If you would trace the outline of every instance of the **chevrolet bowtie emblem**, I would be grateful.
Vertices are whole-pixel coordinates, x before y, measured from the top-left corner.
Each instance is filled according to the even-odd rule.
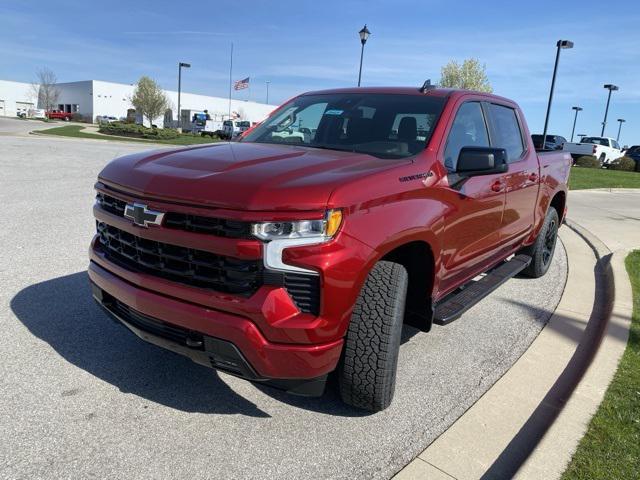
[[[134,224],[147,228],[150,225],[161,225],[164,215],[164,213],[148,209],[146,205],[138,203],[134,203],[132,204],[127,204],[125,208],[124,216],[132,220]]]

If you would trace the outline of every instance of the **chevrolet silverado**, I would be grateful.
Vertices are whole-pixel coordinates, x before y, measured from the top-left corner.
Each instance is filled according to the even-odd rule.
[[[97,231],[90,248],[89,275],[95,300],[116,320],[144,340],[186,356],[197,363],[301,395],[322,395],[328,375],[334,371],[341,397],[348,404],[374,412],[390,406],[394,391],[403,322],[429,332],[433,324],[447,325],[515,274],[542,277],[553,259],[557,232],[566,213],[567,187],[571,158],[567,151],[536,153],[522,112],[513,101],[491,94],[435,88],[426,83],[422,88],[352,88],[307,93],[290,100],[235,142],[139,153],[112,160],[97,177],[95,212]]]

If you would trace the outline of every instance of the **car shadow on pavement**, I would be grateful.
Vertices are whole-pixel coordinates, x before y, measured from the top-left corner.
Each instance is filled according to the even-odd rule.
[[[93,300],[86,272],[80,272],[31,285],[18,292],[11,301],[11,310],[32,334],[49,344],[64,359],[124,392],[132,394],[180,411],[219,414],[239,414],[254,417],[271,417],[267,413],[229,387],[214,370],[198,365],[179,355],[146,343],[109,318]],[[334,389],[329,385],[325,394],[317,399],[291,395],[263,385],[254,384],[259,390],[277,400],[295,407],[331,415],[354,417],[369,414],[343,404]]]
[[[214,371],[198,365],[185,358],[148,344],[137,338],[124,327],[116,324],[97,306],[92,297],[86,272],[79,272],[32,285],[20,291],[11,301],[11,308],[19,320],[37,337],[46,342],[67,361],[127,393],[131,393],[146,399],[180,411],[223,414],[240,414],[255,417],[270,417],[254,404],[234,392]]]

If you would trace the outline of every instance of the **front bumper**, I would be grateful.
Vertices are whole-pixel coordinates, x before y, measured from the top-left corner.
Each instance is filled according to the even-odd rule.
[[[275,343],[267,340],[255,324],[248,319],[163,295],[137,286],[115,275],[92,260],[89,267],[89,276],[91,280],[95,298],[108,313],[144,340],[188,357],[197,363],[222,370],[252,381],[263,382],[295,393],[311,395],[321,393],[326,375],[336,368],[342,349],[343,339],[320,344],[305,344]]]

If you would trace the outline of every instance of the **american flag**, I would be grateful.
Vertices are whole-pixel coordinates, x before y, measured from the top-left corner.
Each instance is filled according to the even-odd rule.
[[[239,90],[249,88],[249,83],[250,79],[251,78],[247,77],[245,79],[239,80],[234,83],[234,88],[235,90]]]

